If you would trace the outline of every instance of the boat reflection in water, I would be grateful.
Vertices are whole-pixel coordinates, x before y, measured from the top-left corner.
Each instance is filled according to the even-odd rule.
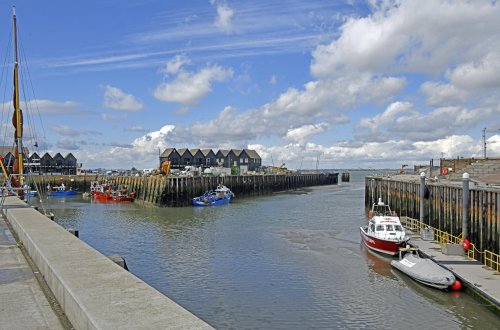
[[[362,257],[366,259],[369,269],[376,273],[388,278],[393,279],[397,279],[392,270],[391,264],[390,263],[393,258],[373,251],[368,248],[362,241],[360,245]]]

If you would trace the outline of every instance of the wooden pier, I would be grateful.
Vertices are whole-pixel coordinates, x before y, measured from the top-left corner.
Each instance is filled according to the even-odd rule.
[[[365,205],[368,209],[379,197],[400,215],[422,220],[425,224],[447,232],[458,237],[463,231],[462,192],[462,182],[441,181],[426,180],[424,194],[424,213],[420,215],[420,181],[418,175],[395,175],[391,176],[374,176],[365,178]],[[500,247],[500,189],[483,185],[470,184],[469,191],[468,223],[467,229],[469,241],[477,247],[479,251],[487,250],[499,255]]]
[[[270,193],[297,189],[310,186],[338,184],[338,173],[323,174],[318,172],[309,174],[254,175],[226,176],[222,177],[186,176],[165,176],[161,175],[149,176],[103,176],[89,175],[67,176],[34,176],[36,183],[42,191],[46,190],[47,185],[56,186],[63,183],[67,186],[71,186],[83,192],[89,191],[91,181],[106,182],[113,185],[124,186],[135,193],[136,200],[150,203],[160,206],[184,206],[191,205],[193,198],[202,194],[207,190],[213,189],[219,184],[226,185],[235,193],[236,197],[265,195]]]

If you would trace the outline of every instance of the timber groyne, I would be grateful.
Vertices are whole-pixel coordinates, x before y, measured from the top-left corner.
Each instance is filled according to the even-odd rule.
[[[471,184],[467,191],[465,199],[463,195],[463,186],[461,182],[442,181],[425,178],[425,183],[422,188],[420,177],[416,175],[393,175],[389,176],[371,176],[365,178],[365,205],[368,209],[379,197],[400,215],[422,220],[425,224],[459,237],[463,232],[467,233],[468,240],[476,246],[479,251],[487,250],[499,255],[500,247],[500,189],[495,187],[483,185]],[[463,203],[466,199],[467,203],[464,212]],[[465,216],[466,218],[466,229],[463,225]]]
[[[47,186],[58,186],[63,183],[68,187],[70,186],[82,192],[89,191],[91,181],[107,182],[112,185],[121,186],[126,186],[129,190],[135,192],[135,200],[144,201],[159,206],[184,206],[191,205],[193,198],[202,194],[207,190],[214,189],[217,185],[222,184],[230,188],[237,197],[265,195],[270,193],[297,189],[310,186],[338,184],[338,173],[312,173],[310,174],[255,175],[222,176],[218,177],[212,176],[208,177],[202,176],[165,176],[161,175],[149,176],[101,176],[87,174],[83,175],[67,176],[56,175],[52,176],[33,176],[34,181],[41,191],[46,191]]]

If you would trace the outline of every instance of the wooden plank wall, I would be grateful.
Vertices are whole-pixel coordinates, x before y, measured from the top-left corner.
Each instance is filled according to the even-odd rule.
[[[64,182],[66,186],[70,185],[82,192],[89,191],[90,181],[106,182],[113,185],[125,185],[131,191],[135,192],[135,199],[161,206],[183,206],[192,205],[192,198],[199,196],[207,190],[216,188],[217,184],[223,184],[230,188],[237,196],[253,196],[269,194],[273,192],[290,190],[310,186],[338,184],[338,173],[324,174],[270,175],[213,177],[165,176],[160,175],[152,176],[100,176],[90,175],[68,176],[33,176],[42,191],[46,190],[47,185],[56,186]]]
[[[468,227],[469,239],[481,252],[485,249],[498,254],[500,250],[500,190],[482,186],[476,186],[470,182],[469,189],[469,206],[468,210],[469,218]],[[424,201],[424,222],[431,226],[448,232],[455,236],[459,236],[462,232],[463,219],[462,210],[462,183],[448,185],[437,182],[426,182]],[[410,181],[399,181],[395,179],[380,177],[365,177],[365,206],[367,210],[381,197],[384,202],[389,204],[401,216],[406,216],[416,219],[420,219],[420,180]]]

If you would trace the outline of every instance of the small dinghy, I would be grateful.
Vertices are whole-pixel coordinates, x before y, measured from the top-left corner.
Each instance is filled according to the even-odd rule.
[[[429,286],[440,289],[446,289],[454,285],[456,281],[455,276],[449,271],[440,266],[432,260],[427,258],[423,258],[418,255],[418,251],[414,248],[403,248],[400,252],[408,252],[399,260],[392,260],[390,265],[416,281]]]

